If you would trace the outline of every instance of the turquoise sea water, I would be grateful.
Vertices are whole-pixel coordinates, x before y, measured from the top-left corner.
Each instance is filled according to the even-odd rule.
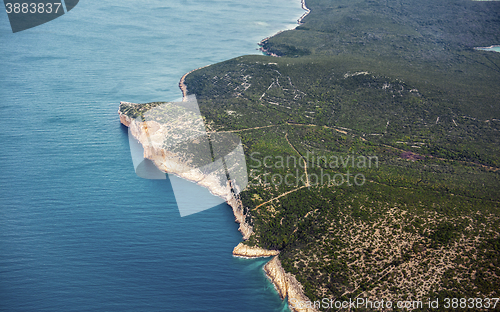
[[[480,50],[489,51],[500,52],[500,46],[493,46],[491,47],[481,48],[477,48]]]
[[[293,27],[297,18],[303,13],[298,0],[254,0],[251,5],[235,0],[196,1],[135,1],[83,0],[70,12],[62,17],[38,27],[12,34],[6,13],[0,13],[0,144],[0,311],[287,311],[287,306],[280,299],[262,271],[265,259],[250,260],[231,257],[232,248],[242,239],[230,208],[224,204],[188,217],[181,218],[168,180],[144,180],[135,175],[129,149],[126,128],[120,125],[117,114],[119,101],[142,102],[175,100],[181,96],[177,84],[183,73],[195,68],[245,54],[258,54],[256,42],[282,29]],[[192,183],[185,191],[205,201],[211,200],[209,196]]]

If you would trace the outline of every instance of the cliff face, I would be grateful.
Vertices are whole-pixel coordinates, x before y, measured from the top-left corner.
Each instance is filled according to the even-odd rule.
[[[244,212],[243,205],[240,199],[235,196],[231,196],[229,200],[227,200],[228,205],[232,207],[233,213],[235,217],[235,221],[240,224],[239,229],[239,230],[242,234],[244,240],[246,240],[250,237],[253,232],[253,229],[251,225],[246,222],[246,215]]]
[[[144,149],[143,157],[152,161],[158,169],[164,172],[174,174],[184,179],[195,182],[208,189],[211,193],[224,199],[232,208],[235,218],[235,222],[239,223],[239,229],[245,241],[254,233],[251,225],[247,223],[243,205],[238,195],[235,195],[230,184],[221,182],[220,177],[216,174],[208,174],[195,167],[181,155],[166,149],[163,139],[172,129],[166,129],[162,124],[152,120],[146,121],[141,121],[124,114],[120,108],[119,113],[121,123],[129,128],[131,135],[137,139]],[[312,312],[317,310],[295,308],[291,299],[298,300],[295,302],[306,302],[310,300],[303,294],[302,287],[293,275],[284,271],[277,256],[280,252],[276,250],[267,250],[257,247],[250,247],[240,243],[233,249],[233,255],[253,258],[274,256],[274,258],[265,265],[264,270],[274,284],[282,299],[287,298],[292,311],[305,312]],[[121,102],[121,106],[132,106],[136,104]]]
[[[120,110],[118,111],[120,118],[120,122],[129,128],[131,134],[137,139],[144,149],[144,153],[143,157],[152,161],[158,169],[164,172],[177,175],[182,178],[196,183],[208,189],[211,193],[224,199],[232,209],[235,217],[235,221],[240,224],[239,230],[242,234],[244,240],[248,239],[253,232],[252,227],[247,222],[242,203],[238,196],[233,193],[229,184],[225,181],[221,181],[219,172],[213,172],[207,173],[195,167],[180,153],[175,153],[166,149],[164,142],[164,137],[169,135],[169,131],[175,133],[171,127],[167,129],[160,123],[151,120],[147,121],[140,121],[125,114]],[[137,104],[121,102],[121,106],[132,106]],[[179,129],[184,131],[184,128]]]
[[[269,278],[275,286],[282,299],[287,298],[290,309],[295,312],[314,312],[319,311],[313,308],[306,307],[309,300],[303,293],[302,286],[291,273],[286,273],[283,268],[277,256],[276,256],[264,266],[264,270]]]
[[[259,257],[264,257],[275,256],[279,254],[279,251],[275,250],[268,250],[258,247],[252,247],[242,244],[244,243],[239,243],[233,250],[233,255],[235,256],[252,258]]]
[[[118,111],[120,119],[120,122],[127,127],[130,127],[131,121],[132,123],[132,118],[124,114],[120,111]],[[119,104],[128,103],[126,102],[122,102]]]

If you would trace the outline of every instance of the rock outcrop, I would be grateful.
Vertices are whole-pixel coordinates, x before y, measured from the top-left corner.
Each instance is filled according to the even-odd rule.
[[[232,208],[235,218],[235,222],[239,223],[239,229],[245,241],[253,234],[253,228],[247,221],[249,216],[246,213],[240,198],[232,191],[235,186],[229,183],[225,184],[218,180],[216,175],[206,174],[203,172],[195,169],[181,157],[164,148],[164,143],[162,139],[168,131],[163,125],[153,120],[145,121],[141,121],[124,114],[120,108],[119,112],[120,122],[129,128],[130,134],[137,139],[144,149],[144,157],[152,161],[158,169],[164,172],[174,174],[184,179],[195,182],[200,185],[208,189],[211,193],[224,199]],[[282,299],[288,298],[289,305],[292,311],[303,312],[313,312],[317,310],[307,308],[295,308],[291,299],[293,299],[297,302],[306,302],[310,300],[303,294],[302,287],[292,274],[285,272],[277,256],[280,252],[276,250],[268,250],[258,247],[251,247],[240,243],[233,249],[233,255],[243,257],[253,258],[274,256],[274,258],[265,265],[264,269],[267,275],[274,284]],[[137,104],[125,102],[121,102],[120,107],[125,106],[129,107]],[[184,94],[188,91],[184,88],[183,92]]]
[[[165,149],[163,139],[168,134],[161,124],[154,121],[140,121],[125,114],[119,109],[120,122],[129,128],[131,134],[137,139],[144,149],[144,157],[152,161],[158,169],[164,172],[177,175],[182,178],[196,183],[208,189],[211,193],[224,199],[232,208],[235,218],[235,222],[240,224],[239,230],[242,234],[244,240],[248,239],[253,232],[252,226],[246,222],[247,216],[239,196],[234,194],[230,185],[221,182],[217,174],[207,174],[193,167],[181,157],[177,157],[172,152]],[[120,107],[124,106],[139,105],[122,101]]]
[[[240,231],[242,235],[244,240],[246,240],[252,235],[253,231],[253,229],[251,225],[246,222],[246,218],[247,216],[244,211],[243,205],[241,201],[238,197],[234,196],[230,196],[232,197],[228,201],[227,199],[227,204],[232,207],[233,213],[235,217],[235,222],[239,223],[239,231]]]
[[[261,257],[266,257],[275,256],[279,254],[279,251],[275,250],[268,250],[258,247],[253,247],[242,244],[244,243],[239,243],[233,250],[233,255],[235,256],[252,258]]]
[[[295,312],[317,312],[317,309],[306,307],[310,300],[304,295],[302,286],[291,273],[286,273],[283,268],[277,256],[276,256],[264,266],[265,273],[275,286],[281,298],[283,299],[287,298],[290,309]]]

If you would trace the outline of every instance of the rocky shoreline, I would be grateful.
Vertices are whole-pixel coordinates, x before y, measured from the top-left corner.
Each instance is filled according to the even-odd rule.
[[[312,308],[306,307],[306,303],[310,301],[309,298],[304,295],[302,286],[291,273],[286,273],[280,263],[278,256],[274,256],[264,267],[264,270],[269,279],[271,280],[282,299],[287,298],[290,310],[296,312],[317,312],[318,310]]]
[[[181,89],[182,93],[183,99],[187,98],[187,88],[185,84],[185,78],[190,74],[200,69],[210,66],[211,65],[206,65],[190,71],[182,76],[179,82],[179,88]]]
[[[172,163],[172,160],[167,161],[165,157],[169,152],[161,148],[162,145],[152,141],[150,132],[154,126],[142,121],[138,121],[126,115],[119,110],[120,123],[130,128],[130,133],[142,144],[144,151],[144,157],[152,161],[162,171],[177,175],[181,178],[194,182],[206,188],[214,195],[223,198],[232,209],[235,217],[235,222],[239,223],[239,230],[243,236],[243,240],[248,240],[253,233],[253,229],[251,225],[246,222],[247,216],[240,198],[231,191],[231,187],[221,188],[219,184],[211,180],[210,176],[203,175],[202,173],[196,174],[191,173],[187,175],[188,170],[184,168],[185,164]],[[262,257],[275,257],[265,265],[264,270],[278,291],[282,299],[287,298],[292,311],[303,312],[309,312],[314,311],[309,309],[293,309],[290,299],[294,298],[301,301],[308,301],[307,297],[303,294],[302,287],[292,274],[285,272],[280,263],[278,257],[279,251],[275,250],[268,250],[258,247],[251,247],[240,243],[233,249],[233,255],[237,257],[253,258]],[[183,93],[188,91],[183,81],[178,84],[184,86]],[[121,102],[121,105],[134,105],[133,103]],[[171,168],[181,168],[177,171]]]
[[[232,209],[235,217],[235,222],[240,223],[239,230],[246,241],[253,232],[252,227],[246,223],[246,215],[244,211],[243,205],[238,195],[231,192],[231,187],[221,187],[220,184],[209,175],[205,175],[201,172],[196,173],[191,170],[185,170],[188,165],[176,163],[171,158],[165,156],[170,153],[162,148],[162,142],[156,142],[151,139],[152,135],[151,130],[156,127],[148,122],[140,122],[124,114],[119,109],[120,122],[129,128],[131,133],[141,144],[144,150],[144,157],[150,160],[161,170],[198,184],[208,189],[214,195],[223,198]],[[121,104],[134,105],[133,103],[121,102]]]
[[[473,49],[478,50],[486,50],[486,51],[496,48],[500,48],[500,45],[492,45],[488,47],[476,47]]]
[[[153,161],[159,169],[182,178],[196,183],[208,189],[213,195],[222,197],[232,209],[235,217],[235,221],[240,225],[238,230],[242,233],[243,240],[248,240],[253,233],[253,229],[251,225],[246,222],[246,215],[243,205],[239,196],[232,193],[230,187],[223,190],[216,186],[216,183],[211,183],[209,177],[203,176],[187,176],[182,172],[177,172],[167,169],[173,167],[163,163],[168,152],[151,144],[148,140],[148,126],[145,126],[124,114],[119,109],[120,122],[131,129],[132,135],[140,142],[144,149],[144,157]],[[310,300],[304,295],[302,286],[291,273],[286,273],[283,268],[278,258],[279,250],[268,250],[258,247],[251,247],[240,243],[233,250],[233,256],[246,258],[273,257],[264,267],[266,275],[274,285],[282,300],[287,299],[291,311],[298,312],[314,312],[318,310],[307,308],[302,308],[294,307],[291,301],[292,298],[303,303]],[[210,64],[202,67],[192,70],[182,76],[179,82],[179,87],[182,92],[183,100],[187,98],[188,92],[185,80],[188,75],[200,69],[210,66]],[[309,14],[310,10],[306,7],[305,0],[301,0],[302,8],[307,11],[297,20],[299,25],[302,24],[302,20]],[[272,56],[278,56],[272,53],[268,53],[262,46],[271,36],[264,39],[259,43],[261,51]],[[283,32],[281,31],[272,36],[275,36]]]
[[[258,247],[249,246],[242,244],[244,243],[239,243],[233,250],[233,256],[247,258],[251,258],[266,257],[275,256],[279,254],[279,250],[268,250]]]
[[[287,30],[282,30],[271,36],[265,38],[261,40],[258,44],[260,46],[259,50],[265,54],[269,56],[277,57],[281,57],[280,56],[274,53],[270,52],[266,49],[264,47],[265,43],[271,38],[280,34]],[[306,11],[297,21],[298,26],[303,24],[303,19],[310,13],[310,9],[306,6],[305,0],[301,0],[301,5],[302,9]]]
[[[291,311],[298,312],[315,312],[318,310],[305,307],[294,306],[294,303],[304,303],[310,301],[304,294],[302,286],[296,279],[294,275],[285,272],[278,257],[280,251],[276,250],[268,250],[258,247],[253,247],[242,244],[244,243],[240,243],[233,249],[233,255],[237,257],[248,258],[269,257],[273,257],[263,268],[267,276],[272,283],[279,294],[282,300],[287,299]],[[292,297],[295,301],[291,301]]]
[[[305,17],[309,14],[311,10],[306,6],[305,0],[301,0],[302,10],[303,8],[306,12],[297,20],[299,21],[297,21],[299,25],[301,25],[304,23],[302,22]]]

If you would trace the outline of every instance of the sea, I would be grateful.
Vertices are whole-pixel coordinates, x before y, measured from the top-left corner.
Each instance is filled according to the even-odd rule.
[[[475,48],[478,50],[489,51],[500,52],[500,47],[499,45],[495,45],[493,46],[487,47],[483,47]]]
[[[59,18],[31,29],[12,33],[6,13],[0,11],[0,115],[4,117],[0,122],[0,311],[288,311],[287,303],[281,300],[261,268],[270,259],[244,259],[233,257],[231,251],[242,239],[230,207],[226,204],[215,204],[213,208],[185,217],[180,216],[169,180],[149,180],[138,177],[135,173],[130,153],[127,129],[120,124],[117,112],[120,101],[140,103],[156,101],[174,101],[182,96],[177,84],[181,76],[192,69],[247,54],[259,54],[257,42],[279,31],[295,27],[297,19],[304,13],[299,0],[167,0],[82,0],[75,8]],[[186,183],[185,193],[204,202],[219,201],[206,190],[192,183]]]

